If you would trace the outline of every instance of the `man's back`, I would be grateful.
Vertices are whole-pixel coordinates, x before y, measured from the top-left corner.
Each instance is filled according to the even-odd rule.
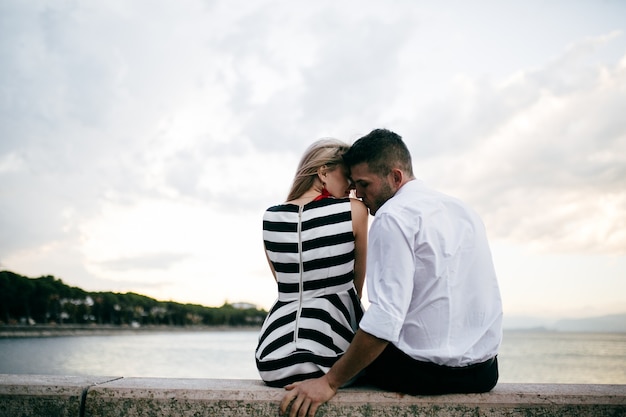
[[[375,287],[368,291],[372,298],[371,303],[402,322],[398,337],[382,334],[413,359],[456,367],[482,362],[496,355],[501,339],[502,306],[496,277],[484,227],[478,216],[461,201],[428,188],[415,179],[407,183],[378,210],[370,232],[370,257],[368,261],[368,285]],[[391,245],[399,249],[392,251],[377,250]],[[385,254],[384,262],[377,258],[377,253]]]

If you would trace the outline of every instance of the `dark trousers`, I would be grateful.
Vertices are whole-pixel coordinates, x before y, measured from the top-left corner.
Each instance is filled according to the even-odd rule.
[[[450,367],[438,365],[431,363],[418,361],[410,357],[390,343],[385,350],[371,365],[366,368],[364,373],[357,383],[372,385],[388,391],[400,392],[414,395],[421,394],[430,395],[452,393],[477,393],[488,392],[496,385],[498,378],[498,369],[497,356],[482,363],[463,367]]]

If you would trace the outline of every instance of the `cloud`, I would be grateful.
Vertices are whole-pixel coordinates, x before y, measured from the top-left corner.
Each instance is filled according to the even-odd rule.
[[[151,2],[149,7],[135,2],[4,2],[0,5],[0,262],[22,274],[57,274],[91,290],[133,290],[161,298],[220,304],[225,298],[273,301],[274,291],[260,245],[260,216],[265,208],[284,199],[301,152],[316,138],[331,136],[350,142],[378,126],[395,130],[407,140],[414,156],[416,173],[436,187],[466,200],[481,213],[494,240],[550,252],[624,254],[625,242],[626,120],[621,114],[626,107],[624,41],[621,5],[568,5],[567,15],[554,5],[455,5],[423,7],[413,2],[314,2],[310,3],[221,1]]]
[[[524,243],[533,242],[543,249],[554,251],[574,251],[622,254],[626,252],[626,168],[626,120],[618,115],[620,109],[626,108],[626,56],[619,62],[609,65],[587,65],[594,49],[589,47],[589,40],[572,47],[562,56],[542,68],[523,71],[500,83],[464,78],[458,80],[460,94],[451,110],[435,119],[448,118],[451,122],[438,137],[443,140],[427,142],[425,155],[418,153],[417,168],[449,190],[469,201],[480,211],[495,238]],[[608,36],[593,41],[595,46],[616,36]],[[567,74],[572,82],[561,81],[560,74]],[[423,143],[414,141],[413,146],[421,151]]]
[[[151,253],[132,257],[126,257],[108,260],[100,262],[99,265],[104,269],[111,271],[131,271],[137,269],[145,271],[146,270],[152,270],[169,269],[178,262],[182,261],[190,255],[182,253]]]

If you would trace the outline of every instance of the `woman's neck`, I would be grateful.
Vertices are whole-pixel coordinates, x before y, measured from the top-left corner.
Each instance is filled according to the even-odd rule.
[[[316,187],[312,187],[312,188],[303,193],[300,197],[294,199],[287,202],[289,204],[293,204],[302,206],[314,200],[322,195],[322,191],[317,189]]]

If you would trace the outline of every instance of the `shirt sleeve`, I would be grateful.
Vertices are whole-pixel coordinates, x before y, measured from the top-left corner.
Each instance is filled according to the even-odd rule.
[[[398,342],[401,329],[411,302],[414,284],[415,265],[414,261],[413,240],[407,227],[403,227],[396,217],[388,213],[378,214],[370,229],[367,265],[367,282],[370,305],[360,323],[360,328],[364,331],[377,337],[393,343]]]

